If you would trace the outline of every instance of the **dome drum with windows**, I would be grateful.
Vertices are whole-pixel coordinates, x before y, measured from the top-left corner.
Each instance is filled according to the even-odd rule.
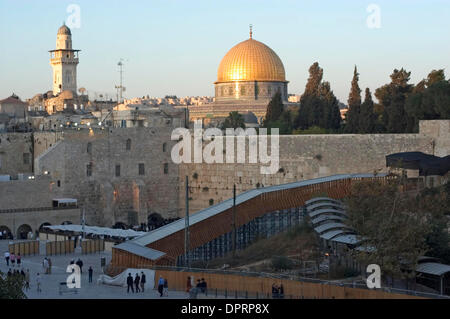
[[[251,29],[250,31],[250,38],[236,45],[228,51],[220,63],[217,74],[217,80],[215,83],[215,93],[216,101],[221,102],[229,102],[244,101],[255,102],[259,100],[265,103],[278,91],[282,94],[283,101],[287,101],[287,82],[285,76],[285,70],[282,61],[272,49],[263,43],[253,39]]]

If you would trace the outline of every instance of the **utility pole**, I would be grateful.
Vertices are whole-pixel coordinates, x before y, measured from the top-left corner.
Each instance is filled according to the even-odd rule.
[[[236,248],[236,184],[234,184],[233,187],[233,197],[232,222],[232,253],[233,259],[235,258]]]
[[[189,190],[188,177],[187,175],[185,180],[186,180],[185,184],[186,188],[186,195],[185,204],[186,208],[185,223],[185,263],[188,268],[190,268],[190,256],[189,251],[190,247],[189,242]]]

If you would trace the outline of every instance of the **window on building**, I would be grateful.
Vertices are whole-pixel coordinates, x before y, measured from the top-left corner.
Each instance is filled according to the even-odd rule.
[[[139,163],[138,167],[139,173],[139,175],[145,175],[145,167],[144,163]]]
[[[88,143],[87,144],[87,152],[88,154],[92,154],[92,143],[90,142]]]
[[[88,177],[92,176],[92,163],[88,163],[90,164],[87,164],[86,169],[86,174]]]
[[[115,167],[115,175],[116,177],[120,177],[120,164],[117,164]]]
[[[164,166],[164,174],[168,174],[168,163],[165,163]]]
[[[30,163],[30,153],[23,153],[23,164],[25,165],[29,165]]]
[[[167,143],[163,143],[163,152],[166,152],[167,147]]]
[[[127,139],[126,142],[126,150],[131,150],[131,139]]]
[[[61,182],[59,179],[57,182],[57,186],[60,187],[61,187]]]

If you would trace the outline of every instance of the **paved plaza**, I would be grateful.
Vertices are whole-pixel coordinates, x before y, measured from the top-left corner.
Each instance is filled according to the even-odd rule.
[[[27,297],[31,299],[134,299],[161,299],[156,289],[147,290],[143,293],[127,293],[126,287],[113,286],[102,284],[97,284],[98,277],[102,274],[101,261],[102,256],[106,258],[106,264],[108,264],[111,258],[111,252],[104,252],[85,255],[75,252],[76,253],[56,256],[48,256],[52,262],[52,269],[51,274],[43,274],[42,262],[45,255],[25,256],[22,257],[22,267],[26,273],[27,268],[30,272],[30,288],[26,293]],[[64,287],[65,292],[60,295],[60,283],[66,281],[68,274],[65,269],[72,259],[77,260],[79,257],[83,262],[83,269],[80,289],[68,289]],[[0,270],[5,273],[10,269],[18,269],[18,267],[7,267],[6,262],[3,255],[8,248],[8,240],[0,240],[0,247],[1,255]],[[174,299],[187,299],[188,293],[169,291],[169,298]],[[36,276],[40,272],[42,281],[41,285],[42,293],[37,293]],[[93,268],[93,282],[89,284],[87,271],[90,266]],[[162,298],[167,299],[167,297]]]

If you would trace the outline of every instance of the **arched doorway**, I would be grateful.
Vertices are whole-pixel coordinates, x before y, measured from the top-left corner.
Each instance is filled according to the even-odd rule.
[[[0,238],[3,239],[10,239],[12,233],[8,226],[2,225],[0,227]]]
[[[38,229],[39,231],[40,232],[46,229],[46,228],[43,227],[46,226],[50,226],[52,225],[48,222],[45,222],[41,224]]]
[[[30,232],[32,232],[32,228],[28,224],[24,224],[20,226],[19,227],[17,230],[17,238],[20,239],[27,239]]]

